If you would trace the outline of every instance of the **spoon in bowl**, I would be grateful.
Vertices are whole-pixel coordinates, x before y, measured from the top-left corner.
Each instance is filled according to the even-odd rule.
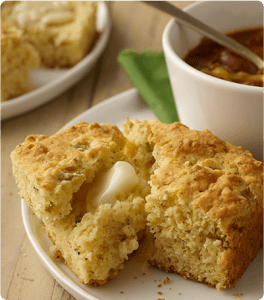
[[[187,26],[203,35],[221,45],[231,50],[251,62],[258,67],[259,71],[263,69],[263,61],[260,57],[250,50],[234,40],[223,34],[219,32],[195,18],[179,9],[166,1],[141,1],[156,8],[176,18],[177,21],[182,24]]]

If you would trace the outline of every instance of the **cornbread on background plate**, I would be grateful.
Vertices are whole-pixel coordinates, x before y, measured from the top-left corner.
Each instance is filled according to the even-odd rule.
[[[164,124],[158,121],[141,121],[128,119],[124,126],[124,133],[128,140],[127,154],[133,160],[146,172],[146,167],[151,165],[149,173],[150,177],[151,192],[146,198],[147,224],[154,237],[155,252],[149,254],[149,263],[153,266],[168,272],[173,272],[195,281],[203,282],[220,290],[234,286],[257,254],[263,243],[263,166],[262,162],[255,160],[249,152],[241,147],[235,147],[213,135],[209,130],[199,131],[191,130],[180,123]]]
[[[33,45],[40,54],[43,65],[50,67],[69,67],[73,66],[83,59],[92,48],[97,37],[96,23],[97,9],[98,3],[95,1],[7,1],[2,4],[1,13],[2,20],[15,26],[23,32],[24,39]]]
[[[62,257],[66,263],[84,284],[102,285],[117,275],[123,266],[123,262],[128,259],[128,255],[139,247],[138,241],[142,236],[146,223],[145,202],[144,198],[149,191],[147,183],[135,170],[133,164],[123,151],[126,140],[123,135],[115,125],[104,124],[100,125],[96,123],[90,124],[80,122],[69,128],[61,131],[54,136],[34,135],[28,136],[23,144],[17,146],[11,155],[14,175],[18,183],[20,194],[26,203],[43,222],[46,230],[54,245],[52,249],[55,257]],[[120,187],[101,202],[96,198],[101,188],[99,183],[103,181],[103,176],[117,164],[122,163],[133,170],[135,179],[133,185],[126,183]]]
[[[40,63],[40,58],[38,52],[28,43],[23,40],[23,36],[22,31],[13,26],[11,26],[7,23],[1,22],[1,102],[5,101],[23,94],[30,91],[30,85],[29,87],[30,77],[30,72],[34,69],[38,67]]]

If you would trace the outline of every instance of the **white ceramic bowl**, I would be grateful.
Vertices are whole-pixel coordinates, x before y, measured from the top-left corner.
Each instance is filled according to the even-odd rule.
[[[200,42],[201,35],[190,29],[181,25],[172,19],[167,25],[164,31],[162,40],[168,71],[180,121],[192,129],[200,130],[209,129],[214,134],[226,141],[238,146],[242,146],[246,149],[251,151],[255,158],[263,160],[263,87],[248,86],[219,79],[203,73],[195,69],[183,61],[186,54]],[[259,26],[263,26],[263,6],[261,2],[257,1],[207,1],[195,3],[187,7],[185,11],[205,23],[222,32],[231,32],[235,30]]]

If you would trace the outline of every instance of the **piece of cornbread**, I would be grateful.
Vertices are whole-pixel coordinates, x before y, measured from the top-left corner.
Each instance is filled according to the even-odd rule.
[[[24,39],[33,45],[37,50],[41,56],[42,64],[49,67],[71,67],[78,63],[91,50],[98,35],[96,28],[97,7],[98,3],[95,1],[7,1],[3,3],[1,12],[2,20],[15,26],[23,32]]]
[[[206,283],[219,289],[232,287],[242,275],[257,254],[263,242],[263,166],[262,162],[255,160],[250,153],[241,147],[236,147],[219,139],[208,130],[202,131],[191,130],[180,123],[164,124],[158,121],[128,120],[124,125],[124,131],[129,143],[127,154],[144,170],[151,160],[150,155],[153,156],[150,172],[151,193],[146,197],[147,222],[154,237],[155,252],[150,254],[149,263],[154,266],[169,272],[179,273],[186,278]]]
[[[18,183],[21,196],[43,222],[46,230],[54,245],[52,249],[56,256],[62,256],[65,262],[79,278],[81,282],[88,284],[103,285],[110,279],[115,277],[123,267],[123,262],[128,259],[128,255],[139,247],[138,241],[142,236],[146,222],[145,203],[144,199],[149,190],[146,181],[137,174],[131,160],[122,152],[126,141],[123,135],[115,125],[104,124],[100,125],[96,123],[90,124],[80,122],[69,128],[61,131],[54,136],[34,135],[28,137],[23,144],[17,146],[11,155],[14,175]],[[106,193],[104,186],[99,186],[107,173],[118,164],[116,177],[111,181],[110,192]],[[99,194],[104,191],[104,195]]]

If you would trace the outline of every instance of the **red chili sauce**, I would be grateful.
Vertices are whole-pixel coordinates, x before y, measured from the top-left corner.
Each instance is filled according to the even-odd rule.
[[[263,70],[259,71],[255,65],[220,45],[208,39],[205,38],[201,40],[200,44],[188,53],[184,60],[191,66],[208,74],[222,79],[243,84],[263,87]],[[227,35],[246,47],[263,59],[263,28],[261,28],[238,31]]]

